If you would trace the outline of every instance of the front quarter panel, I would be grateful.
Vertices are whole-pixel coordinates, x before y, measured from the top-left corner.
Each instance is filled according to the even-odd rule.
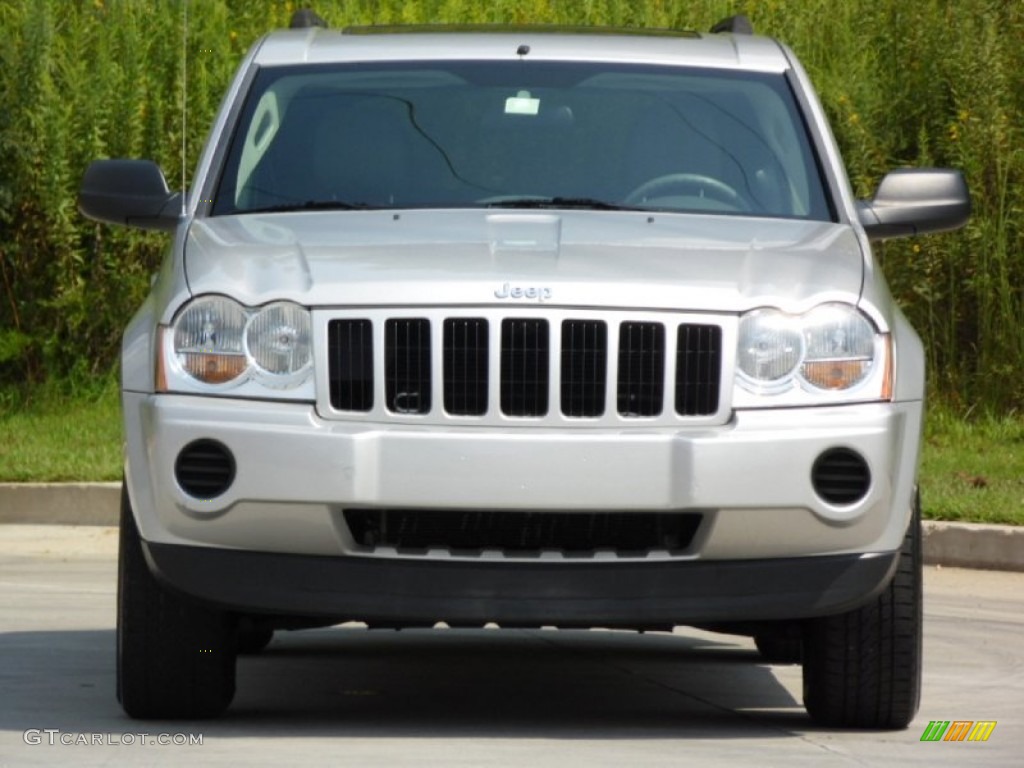
[[[186,279],[182,254],[187,236],[190,218],[184,217],[175,232],[174,239],[166,251],[160,270],[155,276],[149,295],[127,326],[122,339],[121,382],[123,391],[150,393],[155,392],[155,354],[156,334],[159,325],[168,323],[177,309],[191,296]]]

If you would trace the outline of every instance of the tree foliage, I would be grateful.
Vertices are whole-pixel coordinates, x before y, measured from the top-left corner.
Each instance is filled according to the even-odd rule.
[[[976,213],[963,233],[887,244],[881,258],[895,295],[927,342],[933,394],[962,409],[1011,410],[1024,396],[1024,3],[997,0],[755,0],[490,0],[316,0],[316,8],[333,26],[431,22],[596,24],[705,30],[730,12],[746,12],[758,31],[778,37],[797,52],[819,89],[859,196],[869,196],[883,173],[892,167],[925,165],[961,167],[967,175]],[[287,0],[0,0],[0,251],[0,386],[108,371],[117,355],[120,331],[144,295],[166,245],[161,236],[100,226],[83,219],[74,208],[77,185],[89,160],[101,157],[149,157],[160,163],[170,179],[188,178],[224,89],[249,45],[268,29],[286,26],[296,4]],[[187,90],[186,158],[182,164],[182,95]]]

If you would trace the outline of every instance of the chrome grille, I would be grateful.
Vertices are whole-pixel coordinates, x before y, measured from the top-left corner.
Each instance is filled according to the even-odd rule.
[[[607,323],[599,320],[579,320],[571,319],[562,322],[561,394],[561,409],[563,414],[570,417],[599,417],[604,413],[605,405],[607,370]]]
[[[619,339],[619,359],[617,389],[618,395],[618,412],[625,417],[651,417],[660,414],[663,406],[664,380],[665,328],[661,323],[644,323],[628,322],[621,325]]]
[[[373,349],[371,320],[365,319],[340,319],[331,321],[328,326],[328,349],[330,401],[333,408],[342,411],[370,411],[373,406]]]
[[[431,349],[430,324],[427,319],[388,319],[385,326],[385,391],[387,408],[396,413],[425,414],[431,410]]]
[[[675,393],[675,411],[682,416],[700,416],[714,413],[718,407],[722,360],[722,332],[719,326],[688,324],[680,324],[677,330],[677,351]]]
[[[507,318],[502,321],[501,358],[501,410],[506,416],[523,417],[535,417],[547,415],[548,407],[549,371],[549,329],[547,320],[533,318],[517,319]]]
[[[444,408],[448,414],[463,416],[481,416],[487,412],[489,379],[488,372],[489,348],[489,324],[485,318],[449,318],[444,321]]]
[[[595,426],[630,423],[672,424],[692,419],[727,418],[722,408],[722,379],[732,375],[723,356],[724,345],[734,343],[735,325],[731,318],[711,323],[698,316],[672,313],[544,309],[543,315],[536,310],[511,311],[422,309],[415,317],[384,309],[362,310],[354,317],[339,317],[341,311],[326,311],[319,337],[327,342],[326,373],[321,381],[325,414],[343,418],[407,418],[440,422],[455,419],[472,419],[488,424],[509,424],[521,420],[552,425],[584,421]]]

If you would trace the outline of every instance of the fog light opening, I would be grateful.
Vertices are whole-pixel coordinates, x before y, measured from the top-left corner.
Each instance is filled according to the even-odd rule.
[[[811,478],[815,493],[828,504],[839,506],[848,506],[859,502],[867,496],[871,485],[871,473],[867,462],[861,454],[849,448],[833,448],[822,453],[817,459],[812,467]]]
[[[177,456],[174,469],[176,482],[187,495],[199,500],[210,500],[224,494],[231,486],[235,478],[236,466],[234,457],[230,450],[220,442],[210,439],[200,439],[187,444]]]

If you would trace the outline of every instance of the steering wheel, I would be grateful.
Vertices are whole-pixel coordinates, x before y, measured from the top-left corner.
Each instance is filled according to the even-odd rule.
[[[754,207],[751,200],[731,186],[717,179],[700,174],[688,173],[671,173],[648,180],[629,193],[622,202],[627,205],[640,205],[653,198],[666,196],[671,192],[707,197],[726,204],[740,211],[750,211]]]

